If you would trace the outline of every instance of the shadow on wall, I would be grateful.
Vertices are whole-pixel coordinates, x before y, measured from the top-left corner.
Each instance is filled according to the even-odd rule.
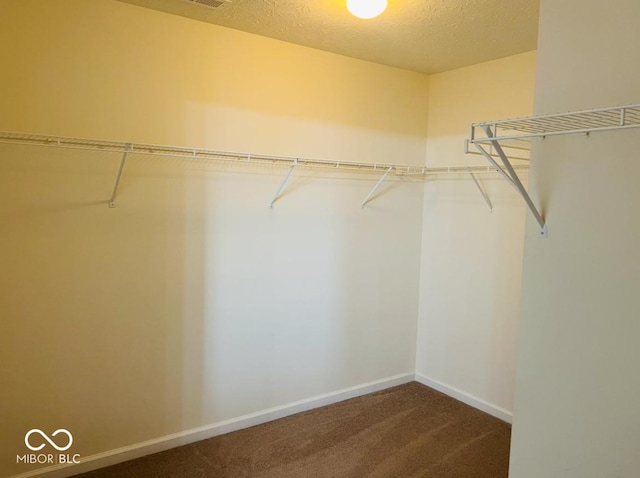
[[[32,466],[16,463],[15,455],[28,453],[24,443],[25,432],[35,427],[51,433],[60,428],[69,429],[75,438],[71,452],[86,455],[141,441],[201,423],[201,376],[196,374],[203,363],[202,285],[204,248],[201,218],[193,217],[187,203],[203,202],[197,182],[191,182],[187,191],[185,177],[167,175],[151,158],[130,157],[115,209],[110,209],[107,203],[120,156],[108,153],[13,146],[2,146],[1,155],[3,204],[0,236],[4,253],[2,281],[2,366],[6,393],[2,397],[3,425],[0,438],[5,454],[1,470],[13,473],[27,472]],[[154,162],[152,171],[146,162]]]
[[[87,456],[412,370],[416,308],[419,247],[422,182],[392,182],[366,210],[359,205],[377,179],[305,173],[293,176],[291,191],[272,210],[267,206],[285,171],[276,166],[258,171],[249,165],[234,171],[222,164],[130,154],[114,210],[106,206],[120,158],[114,153],[0,145],[2,203],[0,237],[4,258],[0,286],[3,319],[0,323],[0,367],[7,391],[1,398],[2,424],[0,444],[6,451],[0,468],[14,474],[30,470],[31,466],[15,463],[14,455],[26,453],[23,436],[32,427],[50,431],[66,427],[74,436],[73,452]]]
[[[512,410],[516,356],[515,352],[519,320],[520,290],[526,209],[520,197],[504,179],[497,177],[491,179],[484,177],[481,181],[494,206],[492,213],[471,179],[452,179],[428,184],[425,189],[423,245],[420,306],[416,370],[420,374],[466,393],[505,410]]]
[[[401,303],[402,297],[382,292],[396,283],[413,283],[405,274],[384,274],[389,264],[398,262],[398,256],[416,258],[419,253],[419,242],[414,239],[419,232],[421,183],[409,184],[383,197],[395,211],[384,215],[360,207],[361,202],[377,178],[335,176],[331,173],[296,171],[273,209],[268,208],[269,201],[287,169],[273,166],[270,176],[232,173],[212,176],[208,193],[208,214],[207,234],[216,246],[209,250],[207,275],[215,278],[209,290],[206,366],[206,420],[211,422],[318,395],[411,370],[413,338],[408,339],[411,328],[406,322],[415,323],[414,302]],[[401,345],[388,343],[388,330],[393,330],[405,340]],[[371,256],[357,253],[365,247],[382,255],[370,263]],[[372,269],[377,279],[367,288]],[[397,216],[398,227],[393,227],[389,217]],[[394,313],[398,321],[388,321]]]

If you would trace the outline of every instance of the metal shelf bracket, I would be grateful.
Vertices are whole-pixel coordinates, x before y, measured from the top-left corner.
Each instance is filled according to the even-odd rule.
[[[483,197],[488,206],[489,206],[490,212],[493,212],[493,207],[489,197],[485,190],[482,186],[479,180],[469,167],[469,169],[468,167],[469,173],[475,184],[477,188]]]
[[[640,128],[640,103],[628,105],[542,115],[488,122],[476,123],[471,125],[470,134],[465,146],[465,152],[469,152],[467,147],[471,144],[496,168],[521,195],[540,226],[540,236],[547,237],[547,229],[542,215],[535,206],[515,172],[515,168],[511,165],[503,148],[518,149],[507,145],[506,141],[527,141],[538,138],[544,139],[551,136],[574,134],[579,134],[589,138],[590,133],[627,129]],[[493,157],[497,155],[504,166],[504,170]],[[490,151],[486,150],[482,145],[489,145]],[[511,159],[525,159],[513,157]]]
[[[112,194],[108,203],[109,208],[115,208],[116,204],[115,200],[119,187],[122,176],[128,153],[132,151],[132,144],[127,144],[121,160],[117,175]]]
[[[490,163],[494,165],[497,169],[522,197],[530,211],[533,215],[540,227],[540,236],[546,237],[547,231],[544,219],[531,199],[527,191],[522,183],[494,133],[494,130],[488,125],[483,125],[482,128],[487,137],[486,141],[492,145],[494,153],[498,156],[503,164],[503,168],[499,165],[489,152],[484,149],[480,143],[473,143],[474,145]]]
[[[362,203],[361,207],[364,208],[371,198],[393,169],[392,165],[391,167],[389,167],[385,173],[381,178],[376,184],[367,196]]]
[[[285,186],[288,180],[293,172],[295,168],[298,164],[298,159],[295,159],[293,163],[290,167],[283,180],[276,192],[271,202],[270,203],[270,208],[273,208],[275,202],[276,202]]]

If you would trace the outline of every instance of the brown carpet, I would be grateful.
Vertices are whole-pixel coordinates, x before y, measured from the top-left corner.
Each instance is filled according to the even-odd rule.
[[[420,384],[413,382],[407,384],[225,435],[202,441],[81,475],[85,478],[122,477],[301,478],[359,477],[507,478],[510,435],[510,425]]]

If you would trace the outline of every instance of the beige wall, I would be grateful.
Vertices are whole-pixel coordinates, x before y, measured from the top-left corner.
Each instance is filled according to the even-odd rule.
[[[266,153],[399,162],[422,164],[425,147],[427,76],[327,53],[130,5],[121,5],[114,0],[45,2],[38,0],[10,0],[3,2],[3,22],[0,38],[5,68],[0,80],[4,104],[0,118],[0,129],[152,143],[175,144]]]
[[[26,430],[68,428],[75,436],[74,452],[86,456],[414,370],[423,184],[406,180],[388,181],[368,208],[359,205],[378,178],[296,172],[274,210],[267,207],[286,170],[277,167],[229,166],[133,155],[127,164],[116,209],[106,207],[119,161],[118,154],[0,145],[0,248],[2,255],[0,281],[0,369],[3,391],[0,401],[0,476],[26,471],[31,467],[15,464],[15,454],[26,452],[23,441]],[[203,147],[298,156],[423,164],[425,153],[428,81],[425,76],[333,55],[108,0],[4,1],[0,21],[0,57],[5,68],[0,76],[0,130]]]
[[[637,208],[640,203],[638,148],[640,132],[633,130],[549,138],[538,142],[533,154],[533,167],[530,182],[536,203],[541,205],[546,217],[549,233],[547,240],[537,237],[538,227],[530,218],[527,223],[523,291],[522,324],[519,353],[510,477],[517,478],[636,478],[640,472],[640,405],[639,347],[640,221]],[[640,100],[638,52],[640,4],[634,0],[603,2],[596,0],[541,1],[539,60],[536,91],[536,112],[541,114],[636,103]]]
[[[536,64],[536,52],[534,51],[430,76],[428,139],[427,144],[427,165],[434,166],[466,165],[476,163],[482,165],[488,164],[483,157],[463,154],[464,139],[468,138],[470,123],[530,115],[533,108],[533,96],[535,88]]]
[[[458,391],[488,405],[503,417],[511,414],[515,374],[515,346],[518,331],[525,211],[523,201],[503,179],[494,175],[482,177],[482,182],[494,206],[492,213],[469,177],[426,183],[424,200],[419,321],[416,372],[426,378]],[[536,61],[535,51],[430,77],[427,165],[488,164],[483,157],[464,155],[463,146],[472,122],[528,115],[532,112]]]

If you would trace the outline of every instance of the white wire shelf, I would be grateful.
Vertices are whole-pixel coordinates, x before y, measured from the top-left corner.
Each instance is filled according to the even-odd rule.
[[[592,132],[636,128],[640,127],[640,104],[629,105],[579,111],[519,118],[497,121],[473,123],[471,127],[469,143],[489,143],[494,140],[519,140],[558,135],[575,134],[586,134]],[[488,127],[493,134],[492,138],[487,135],[486,130]]]
[[[432,167],[385,163],[360,162],[302,158],[223,151],[186,147],[109,141],[8,132],[0,132],[0,143],[100,151],[161,156],[242,163],[269,164],[314,168],[377,173],[384,173],[390,169],[393,174],[403,176],[429,176],[447,174],[467,174],[471,172],[478,174],[492,174],[497,172],[495,167],[474,165],[469,166]],[[527,165],[519,165],[517,169],[524,170],[528,169]]]
[[[465,141],[465,152],[471,154],[481,154],[521,195],[540,227],[540,235],[546,238],[547,230],[543,214],[535,205],[518,176],[516,167],[510,161],[516,159],[523,159],[514,155],[512,150],[518,151],[520,146],[536,138],[572,134],[589,134],[593,132],[620,130],[640,127],[640,104],[629,105],[578,111],[487,122],[475,123],[471,125],[469,138]],[[470,144],[477,151],[470,151]],[[498,158],[502,164],[498,163]]]

